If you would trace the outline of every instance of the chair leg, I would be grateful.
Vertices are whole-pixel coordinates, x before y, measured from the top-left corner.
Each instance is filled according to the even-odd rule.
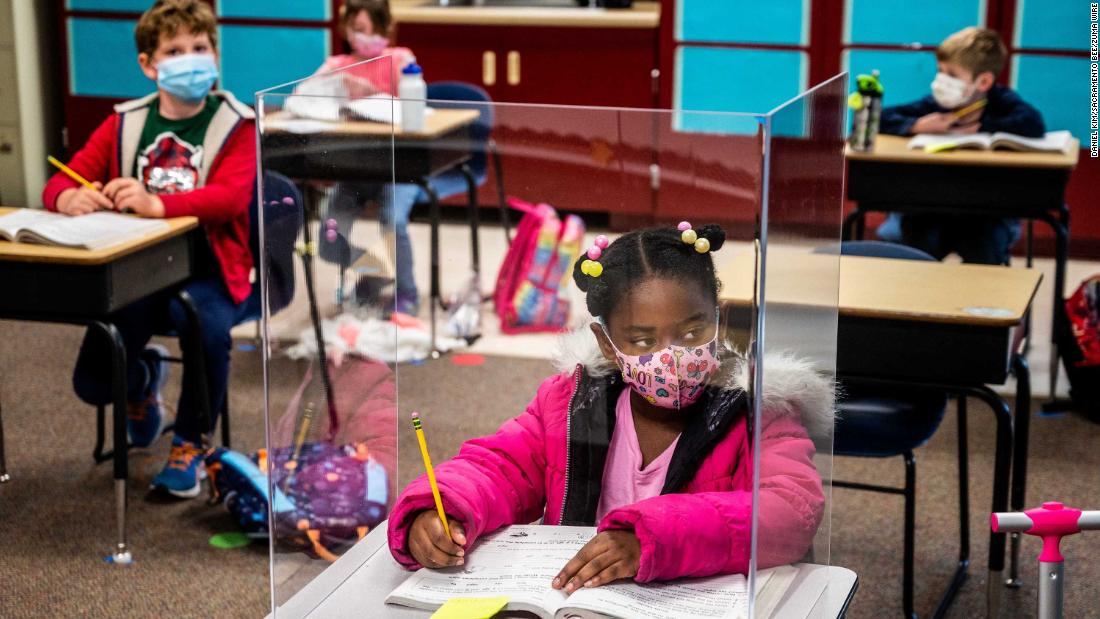
[[[916,619],[917,616],[914,611],[914,598],[915,510],[916,468],[914,455],[910,450],[903,453],[905,465],[904,508],[903,582],[903,608],[904,616],[908,619]]]
[[[6,460],[4,450],[4,439],[2,417],[2,402],[0,402],[0,483],[8,482],[10,478],[6,468]]]
[[[957,414],[958,428],[958,461],[959,521],[960,535],[959,558],[952,579],[943,594],[932,616],[936,618],[944,617],[948,607],[968,575],[967,571],[969,563],[969,502],[968,479],[968,442],[966,396],[961,394],[958,398]]]
[[[480,273],[479,221],[479,207],[477,199],[477,182],[468,164],[464,164],[459,168],[466,181],[468,202],[467,207],[467,217],[471,235],[471,269],[476,273]]]
[[[96,441],[93,453],[94,460],[97,464],[113,458],[113,450],[108,452],[104,453],[103,449],[105,440],[105,405],[98,405],[96,408]]]
[[[222,442],[223,446],[228,449],[231,447],[230,438],[230,424],[229,405],[228,388],[223,399],[220,422],[221,426]]]
[[[958,477],[960,542],[959,553],[959,565],[965,568],[969,562],[969,501],[968,478],[968,442],[966,397],[961,395],[958,399],[957,412],[958,432]]]
[[[492,159],[496,180],[497,191],[502,225],[506,240],[506,246],[511,244],[512,237],[510,227],[508,207],[504,181],[502,164],[500,154],[494,141],[490,139],[488,143],[488,147],[489,153]]]

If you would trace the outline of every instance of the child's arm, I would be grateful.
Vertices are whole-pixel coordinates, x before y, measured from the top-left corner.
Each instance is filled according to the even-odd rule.
[[[456,457],[435,467],[435,474],[446,513],[464,525],[467,549],[482,535],[509,524],[533,522],[544,510],[546,465],[545,434],[542,416],[543,400],[549,381],[572,380],[568,377],[556,376],[548,379],[522,415],[507,422],[493,435],[466,441]],[[414,569],[421,566],[408,551],[409,530],[415,517],[423,510],[435,510],[434,500],[426,477],[422,476],[409,485],[397,500],[389,519],[389,543],[391,552],[397,561],[407,568]]]
[[[117,115],[112,114],[95,130],[84,147],[79,150],[67,164],[70,168],[99,187],[109,179],[114,137],[117,132]],[[58,171],[50,177],[43,189],[42,198],[43,204],[48,210],[62,212],[69,214],[82,214],[101,208],[112,208],[111,202],[101,194],[86,188],[62,172]]]
[[[642,546],[636,582],[730,573],[744,573],[749,566],[752,507],[751,490],[671,494],[655,497],[610,512],[599,525],[599,531],[619,529],[633,530]],[[820,477],[812,461],[814,447],[804,428],[791,416],[776,416],[762,428],[760,485],[758,497],[758,568],[765,568],[794,562],[802,558],[809,547],[822,517],[824,500]]]
[[[884,108],[881,113],[880,120],[880,133],[884,134],[904,136],[919,132],[913,129],[918,120],[929,115],[940,112],[940,108],[930,95],[919,100],[906,104]]]
[[[240,125],[233,131],[217,156],[219,160],[214,164],[204,186],[189,192],[159,195],[160,200],[163,204],[163,217],[167,218],[190,215],[195,216],[204,224],[220,224],[230,221],[246,211],[256,190],[256,144],[255,123],[250,120],[242,120]]]

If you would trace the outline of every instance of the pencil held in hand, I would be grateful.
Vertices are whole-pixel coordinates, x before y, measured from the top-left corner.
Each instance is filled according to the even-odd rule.
[[[446,515],[432,465],[423,431],[419,413],[414,411],[411,416],[413,427],[416,433],[423,459],[427,475],[439,517],[443,525],[444,531],[449,539],[453,540],[448,524]]]
[[[68,166],[52,156],[47,157],[48,162],[55,166],[62,172],[85,187],[93,191],[99,192],[99,189],[90,182]]]
[[[976,101],[971,104],[952,113],[955,119],[960,119],[984,107],[987,103],[987,99],[982,98]]]

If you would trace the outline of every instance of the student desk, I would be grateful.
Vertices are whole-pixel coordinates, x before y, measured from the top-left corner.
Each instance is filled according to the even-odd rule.
[[[1057,336],[1063,315],[1061,308],[1068,255],[1069,229],[1069,211],[1064,199],[1065,187],[1078,160],[1080,143],[1074,139],[1067,153],[1042,153],[999,150],[991,151],[965,149],[930,154],[907,146],[910,137],[879,135],[872,152],[856,152],[846,147],[845,154],[848,164],[847,198],[858,203],[856,207],[845,219],[844,239],[863,238],[864,214],[872,211],[917,214],[974,214],[1045,221],[1053,230],[1056,242],[1050,390],[1053,400],[1058,373]],[[1028,266],[1031,254],[1029,233]]]
[[[1035,270],[990,266],[843,256],[839,258],[839,289],[836,363],[838,377],[884,383],[921,385],[981,399],[991,407],[996,420],[997,446],[995,456],[992,512],[1008,508],[1011,469],[1011,510],[1024,510],[1031,393],[1027,362],[1019,353],[1024,329],[1020,329],[1042,276]],[[774,259],[768,252],[766,307],[780,309],[800,306],[827,305],[837,301],[831,283],[836,278],[838,256],[786,249]],[[717,259],[718,274],[723,283],[722,298],[738,325],[751,319],[754,262],[751,252],[743,252],[727,260]],[[996,585],[1004,568],[1004,535],[991,533],[989,552],[990,616],[995,616],[1000,590]],[[1017,379],[1015,418],[1010,418],[1008,404],[985,385],[1004,383],[1011,369]],[[1016,580],[1019,537],[1013,536],[1010,581]],[[766,321],[767,334],[781,327]]]
[[[410,183],[418,185],[429,197],[431,232],[430,330],[433,352],[436,339],[436,305],[440,298],[439,235],[440,207],[437,194],[430,185],[430,178],[453,169],[459,169],[466,178],[472,241],[472,264],[479,270],[478,242],[477,183],[468,165],[471,155],[471,127],[480,117],[478,109],[437,108],[426,117],[423,131],[403,132],[400,127],[386,123],[350,120],[328,123],[308,122],[303,132],[295,132],[294,122],[302,122],[281,111],[267,115],[262,121],[260,150],[263,168],[279,171],[290,178],[315,181],[338,181],[378,183]]]
[[[276,609],[269,619],[316,617],[330,619],[374,617],[424,619],[433,614],[429,611],[384,604],[385,597],[411,574],[399,566],[390,554],[387,543],[387,523],[383,522],[320,574]],[[815,617],[843,617],[858,585],[856,573],[842,567],[798,563],[799,573],[776,609],[772,619]],[[819,594],[822,588],[821,579],[827,583],[823,594]]]
[[[129,562],[130,550],[127,540],[126,515],[128,470],[127,444],[126,358],[121,336],[110,320],[110,315],[133,301],[175,286],[191,277],[194,236],[200,232],[196,217],[181,217],[168,220],[169,227],[161,232],[111,247],[93,251],[32,244],[0,242],[0,319],[63,323],[85,325],[101,333],[112,344],[113,450],[103,455],[102,419],[98,425],[95,455],[97,461],[114,459],[115,503],[118,538],[113,557],[119,562]],[[189,343],[184,346],[186,355],[201,355],[201,338],[197,329],[193,329]],[[197,314],[188,297],[181,293],[181,298],[193,324],[199,325]],[[0,475],[6,477],[3,460],[2,430],[0,430]],[[0,207],[0,216],[15,209]]]

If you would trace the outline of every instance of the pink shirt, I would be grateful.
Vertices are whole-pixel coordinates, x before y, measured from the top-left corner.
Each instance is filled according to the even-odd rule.
[[[679,436],[656,458],[642,469],[643,459],[630,406],[630,389],[623,389],[616,404],[616,421],[603,474],[601,495],[597,510],[596,519],[598,523],[612,510],[660,495],[672,455],[679,440]]]
[[[396,95],[396,85],[400,78],[401,70],[414,58],[412,52],[408,48],[400,47],[387,47],[383,54],[392,56],[389,62],[385,60],[362,64],[352,69],[347,69],[347,74],[359,79],[362,84],[355,92],[349,92],[350,96],[355,97],[367,96],[376,92],[384,92],[391,95]],[[363,62],[364,58],[350,54],[343,54],[329,57],[317,72],[321,73],[343,69],[350,65]]]

